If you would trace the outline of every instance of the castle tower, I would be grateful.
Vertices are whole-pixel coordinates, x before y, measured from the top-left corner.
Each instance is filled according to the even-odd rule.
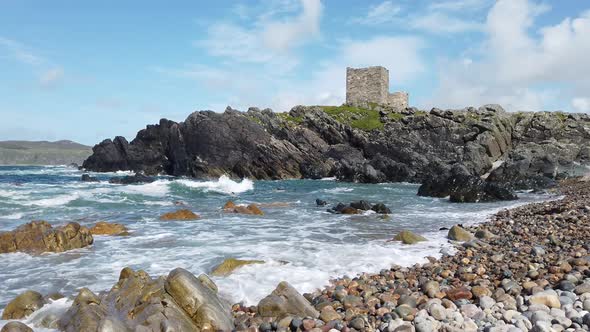
[[[394,108],[406,108],[408,105],[408,94],[404,92],[389,93],[389,71],[385,68],[381,66],[375,66],[364,68],[347,68],[346,87],[346,104],[359,106],[373,103],[379,105],[388,106]]]

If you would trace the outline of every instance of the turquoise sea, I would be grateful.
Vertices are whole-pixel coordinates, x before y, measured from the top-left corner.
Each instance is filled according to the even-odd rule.
[[[108,178],[128,173],[89,173],[102,181],[95,183],[80,182],[82,171],[64,166],[0,166],[0,231],[7,231],[32,220],[45,220],[57,226],[72,220],[89,227],[99,220],[125,224],[132,231],[129,237],[96,236],[92,247],[56,254],[29,255],[22,253],[0,254],[0,310],[13,298],[24,290],[31,289],[44,293],[60,292],[67,296],[75,295],[78,289],[85,286],[96,292],[110,289],[117,280],[120,270],[126,266],[145,270],[153,276],[166,274],[175,267],[183,267],[196,274],[210,271],[217,264],[229,257],[264,260],[266,264],[243,267],[229,277],[215,278],[222,295],[234,302],[253,304],[272,291],[280,281],[287,280],[301,292],[307,292],[327,284],[330,278],[346,275],[353,276],[362,272],[377,272],[394,264],[409,265],[425,261],[426,256],[440,256],[442,251],[451,249],[445,238],[446,232],[438,229],[459,223],[468,224],[481,222],[499,210],[521,204],[548,199],[548,195],[520,193],[521,200],[510,202],[466,204],[454,204],[445,199],[416,197],[418,185],[402,183],[389,184],[361,184],[337,182],[332,179],[316,180],[255,181],[246,179],[235,181],[225,177],[209,181],[182,178],[160,177],[155,183],[135,185],[108,184]],[[352,216],[329,214],[324,207],[316,207],[315,198],[327,200],[330,206],[363,199],[372,203],[383,202],[393,211],[389,218],[370,213]],[[265,212],[264,217],[222,213],[221,208],[228,199],[238,203],[258,203]],[[181,203],[203,217],[194,221],[159,221],[160,214],[178,209]],[[404,228],[424,235],[430,241],[411,246],[387,241]],[[65,309],[68,300],[63,299],[54,305]]]

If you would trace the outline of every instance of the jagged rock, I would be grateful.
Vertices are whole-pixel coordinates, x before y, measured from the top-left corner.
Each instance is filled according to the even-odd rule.
[[[31,314],[35,311],[41,308],[45,304],[45,300],[41,294],[37,292],[28,290],[18,296],[7,304],[2,314],[1,318],[2,320],[21,319]]]
[[[469,232],[463,228],[457,225],[456,225],[452,227],[451,228],[448,233],[448,238],[452,240],[459,241],[469,241],[473,239],[473,235]]]
[[[514,200],[518,197],[507,187],[495,182],[486,181],[477,176],[471,175],[464,165],[454,165],[448,173],[439,174],[434,177],[426,179],[420,187],[418,191],[418,196],[445,197],[449,196],[451,202],[463,203],[486,202],[500,200]]]
[[[73,222],[61,227],[54,228],[48,223],[44,221],[33,221],[23,225],[12,231],[0,233],[0,253],[17,252],[39,253],[46,252],[60,252],[85,247],[90,245],[94,242],[92,236],[87,228],[81,226],[77,223]]]
[[[9,322],[0,329],[0,332],[33,332],[35,331],[23,323],[14,321],[13,322]]]
[[[424,241],[427,241],[427,239],[410,231],[404,230],[399,233],[392,239],[395,241],[400,241],[405,244],[413,244]]]
[[[117,177],[111,178],[108,183],[115,184],[126,184],[124,185],[132,184],[136,184],[151,183],[155,181],[155,179],[151,177],[146,176],[142,174],[136,174],[132,176]]]
[[[290,112],[279,115],[271,111],[252,108],[245,113],[229,108],[223,113],[209,111],[193,112],[184,122],[178,123],[164,119],[140,131],[131,143],[121,137],[101,142],[93,148],[93,154],[84,163],[85,169],[99,171],[131,170],[151,175],[162,173],[179,176],[206,177],[217,177],[223,174],[241,178],[247,177],[259,179],[312,178],[335,176],[340,180],[372,183],[388,181],[422,182],[436,180],[440,173],[437,165],[447,169],[460,162],[472,177],[473,190],[483,185],[474,179],[492,171],[487,183],[497,183],[497,188],[483,188],[487,195],[509,195],[503,190],[548,185],[560,167],[566,167],[574,162],[590,162],[590,117],[585,114],[531,113],[507,113],[499,105],[486,105],[476,109],[450,110],[433,109],[429,112],[410,109],[399,113],[385,115],[370,131],[355,122],[367,114],[347,116],[345,107],[340,112],[326,112],[327,108],[296,106]],[[454,195],[457,201],[482,201],[481,195],[470,190]],[[493,164],[503,159],[505,163],[492,172]],[[379,111],[365,110],[366,114]]]
[[[302,317],[308,316],[314,318],[319,318],[319,312],[300,294],[287,282],[283,281],[277,287],[271,294],[260,301],[258,305],[258,313],[264,317],[277,317],[281,318],[288,315],[292,315]]]
[[[242,266],[254,264],[264,264],[265,262],[261,260],[243,260],[232,258],[228,258],[214,268],[211,274],[215,276],[226,276],[230,274],[235,270]]]
[[[129,235],[128,229],[124,225],[116,223],[112,223],[100,221],[90,228],[90,233],[93,235],[112,235],[125,236]]]
[[[96,295],[87,289],[82,289],[77,296],[72,305],[59,321],[59,330],[67,332],[126,331],[190,331],[219,330],[228,331],[234,328],[229,306],[222,301],[212,289],[186,270],[180,269],[175,269],[166,277],[153,279],[143,271],[134,271],[129,268],[125,268],[121,272],[118,283],[107,293],[101,296]]]
[[[200,218],[200,216],[191,211],[187,209],[182,209],[175,211],[166,213],[160,216],[160,220],[195,220]]]

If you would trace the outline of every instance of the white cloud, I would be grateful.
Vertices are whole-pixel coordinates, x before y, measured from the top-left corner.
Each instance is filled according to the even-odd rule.
[[[572,101],[572,106],[576,111],[581,112],[590,112],[590,98],[574,98]]]
[[[448,0],[444,1],[440,1],[432,3],[427,8],[432,11],[469,11],[480,10],[493,3],[493,0]]]
[[[461,19],[457,17],[454,17],[442,12],[433,12],[422,15],[419,15],[411,19],[408,24],[412,28],[434,34],[449,34],[480,30],[483,26],[479,23]]]
[[[363,17],[352,20],[357,23],[369,25],[375,25],[392,22],[401,11],[402,7],[398,5],[394,5],[392,1],[385,1],[377,5],[371,5],[368,10],[368,13]]]
[[[35,54],[30,50],[19,42],[0,36],[0,47],[4,48],[8,55],[13,58],[22,63],[35,66],[43,64],[46,60]]]
[[[51,87],[53,86],[64,77],[64,73],[62,68],[58,67],[57,68],[53,68],[45,71],[40,75],[39,79],[39,83],[40,83],[42,87]]]
[[[549,10],[547,6],[532,0],[498,0],[488,13],[485,28],[486,38],[482,44],[477,55],[469,57],[470,61],[465,61],[465,57],[440,62],[438,92],[431,102],[434,105],[441,104],[445,107],[459,107],[493,102],[502,103],[511,110],[549,110],[558,106],[568,94],[584,91],[583,87],[590,86],[590,62],[586,60],[590,51],[590,11],[582,13],[576,18],[567,18],[558,24],[539,28],[535,24],[535,18]],[[590,92],[584,92],[579,98],[586,98]],[[578,99],[577,106],[581,105]]]
[[[259,16],[253,27],[249,27],[230,22],[216,22],[208,30],[206,39],[198,41],[196,45],[202,48],[211,55],[230,58],[231,61],[242,62],[264,63],[270,61],[282,63],[286,61],[292,64],[298,61],[289,54],[293,49],[319,36],[320,32],[320,20],[323,6],[319,0],[300,0],[301,12],[296,15],[285,16],[284,12],[276,7],[270,8]],[[287,8],[291,8],[288,2],[282,2]]]

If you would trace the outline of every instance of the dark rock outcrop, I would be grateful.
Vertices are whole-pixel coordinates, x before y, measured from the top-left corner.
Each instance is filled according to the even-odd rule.
[[[33,253],[52,252],[63,252],[68,250],[82,248],[93,244],[93,238],[88,228],[81,226],[77,223],[73,222],[67,224],[67,225],[55,228],[45,221],[32,221],[32,222],[22,225],[12,231],[0,233],[0,253],[21,252]]]
[[[81,177],[81,181],[84,182],[99,182],[99,180],[95,177],[93,177],[88,174],[83,174]]]
[[[234,327],[231,309],[227,304],[218,297],[216,291],[209,285],[185,270],[179,268],[174,270],[166,277],[154,279],[143,271],[136,271],[126,268],[121,271],[119,282],[107,293],[103,295],[96,295],[86,288],[81,290],[68,310],[59,320],[59,329],[66,332],[123,331],[231,331]]]
[[[486,202],[501,200],[514,200],[518,198],[509,187],[500,183],[483,180],[481,177],[470,174],[468,170],[462,165],[456,165],[447,173],[442,173],[436,178],[427,178],[418,190],[418,196],[443,197],[449,196],[451,202],[465,203]]]
[[[143,175],[138,173],[132,176],[116,177],[110,179],[108,183],[115,184],[123,184],[127,185],[130,184],[134,184],[151,183],[155,181],[155,179],[151,177]]]
[[[97,171],[131,170],[151,175],[162,173],[202,178],[215,177],[225,174],[235,177],[248,177],[257,179],[316,178],[335,176],[340,180],[370,183],[402,181],[420,183],[439,177],[441,168],[447,173],[452,165],[461,163],[470,175],[479,177],[494,170],[486,183],[494,182],[514,185],[514,189],[530,187],[532,180],[542,186],[549,182],[559,169],[590,160],[590,133],[587,129],[590,119],[589,115],[554,113],[507,113],[499,105],[487,105],[477,109],[449,110],[433,109],[427,113],[413,108],[380,116],[376,110],[363,110],[369,122],[357,122],[363,114],[349,113],[345,107],[341,109],[297,106],[288,113],[274,113],[270,110],[250,109],[246,112],[239,112],[228,107],[224,113],[208,111],[194,112],[184,122],[178,123],[164,119],[157,125],[151,125],[140,131],[131,144],[121,137],[104,141],[93,148],[94,154],[84,162],[85,169]],[[493,170],[493,165],[502,161],[503,165]]]

